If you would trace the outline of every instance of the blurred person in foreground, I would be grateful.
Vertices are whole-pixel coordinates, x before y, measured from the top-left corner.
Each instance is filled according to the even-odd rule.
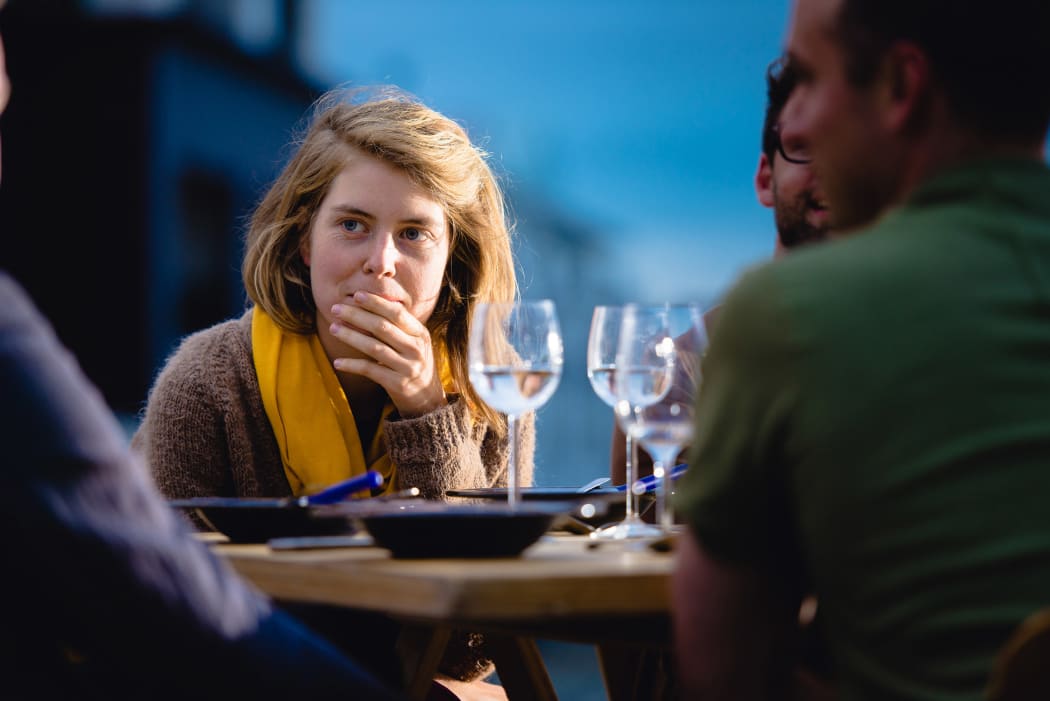
[[[786,143],[781,138],[781,113],[797,80],[781,56],[768,65],[766,73],[767,101],[761,138],[761,152],[754,183],[758,202],[773,210],[776,235],[773,257],[777,259],[789,251],[806,244],[823,241],[828,235],[828,215],[825,199],[810,165],[811,161],[806,143],[798,140]],[[615,484],[623,484],[625,480],[625,436],[618,422],[614,421],[611,449],[611,476]],[[652,474],[652,462],[648,453],[639,447],[637,478]],[[708,333],[712,332],[719,308],[715,306],[706,312],[704,318]]]
[[[724,699],[789,698],[800,596],[812,588],[820,603],[824,640],[833,659],[840,699],[979,699],[997,650],[1020,621],[1046,602],[1050,586],[1050,520],[1045,503],[1050,484],[1050,172],[1042,159],[1050,113],[1050,5],[1042,0],[795,0],[788,42],[788,59],[798,81],[785,109],[782,138],[806,142],[827,201],[832,229],[852,234],[745,274],[729,295],[706,358],[689,473],[679,483],[676,504],[689,526],[678,540],[673,592],[676,651],[681,682],[689,698]]]
[[[2,591],[7,606],[0,637],[4,698],[144,699],[231,698],[281,699],[336,694],[357,700],[395,698],[358,665],[274,606],[209,552],[171,510],[152,484],[146,467],[128,451],[121,427],[72,357],[18,285],[0,271],[0,432],[5,448],[3,531],[8,535]],[[10,90],[0,43],[0,111],[6,105]]]
[[[509,441],[506,418],[483,403],[469,381],[467,352],[473,309],[481,302],[511,302],[516,294],[516,280],[502,193],[483,153],[458,124],[395,88],[332,91],[317,100],[306,134],[252,215],[241,273],[251,305],[241,316],[188,336],[166,363],[150,391],[147,407],[131,445],[145,455],[160,489],[170,498],[206,496],[281,497],[306,495],[370,469],[383,474],[385,492],[417,487],[426,499],[444,499],[446,490],[506,486]],[[296,605],[294,611],[362,657],[372,649],[392,652],[397,626],[365,626],[345,612]],[[491,669],[478,635],[458,634],[441,664],[442,682],[479,682],[472,689],[503,694],[500,688],[480,681]],[[534,414],[523,417],[517,450],[521,483],[532,483]]]

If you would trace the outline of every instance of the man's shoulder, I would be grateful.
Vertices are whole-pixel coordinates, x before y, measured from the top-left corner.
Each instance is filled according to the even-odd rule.
[[[35,306],[26,290],[12,277],[0,269],[0,318],[9,320],[24,319],[28,316],[39,316]]]
[[[906,204],[915,208],[954,202],[958,204],[974,206],[1001,206],[1004,202],[1014,205],[1021,203],[1039,205],[1046,203],[1046,193],[1050,185],[1050,164],[1036,159],[1003,157],[979,159],[965,162],[932,175],[912,192]],[[1005,194],[1005,198],[986,195]]]
[[[4,271],[0,270],[0,312],[4,311],[13,314],[15,310],[25,307],[28,303],[28,296],[18,283],[8,275]]]
[[[0,294],[2,294],[6,297],[10,295],[15,296],[21,293],[21,289],[17,283],[7,273],[0,269]]]
[[[791,298],[794,292],[819,291],[822,295],[845,280],[856,278],[856,272],[865,267],[871,251],[871,241],[860,241],[862,234],[807,245],[782,258],[755,265],[744,272],[732,288],[729,298],[764,307],[775,306]]]
[[[17,348],[26,352],[31,356],[37,356],[38,361],[43,348],[64,350],[56,335],[51,323],[38,308],[26,290],[11,276],[0,269],[0,343],[0,350],[6,354]]]
[[[719,315],[718,328],[720,332],[728,324],[742,340],[780,347],[811,342],[830,328],[849,328],[858,317],[858,311],[895,304],[894,281],[897,274],[914,263],[904,242],[880,235],[874,229],[869,232],[852,234],[847,237],[809,245],[782,258],[753,267],[744,273],[727,295]]]

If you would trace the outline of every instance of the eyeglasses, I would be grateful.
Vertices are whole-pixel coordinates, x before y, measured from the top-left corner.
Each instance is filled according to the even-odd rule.
[[[780,125],[778,124],[773,126],[773,135],[776,142],[776,149],[785,160],[790,163],[802,165],[809,165],[813,160],[806,145],[794,144],[790,146],[786,146],[780,137]]]

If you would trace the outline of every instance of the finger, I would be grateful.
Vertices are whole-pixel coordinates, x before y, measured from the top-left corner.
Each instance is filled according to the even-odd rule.
[[[414,333],[399,325],[397,321],[376,313],[371,310],[348,305],[333,305],[332,312],[335,317],[350,327],[383,341],[401,353],[410,353],[412,349],[418,347],[419,332]],[[423,326],[422,333],[430,334]],[[406,311],[405,315],[415,321]]]
[[[394,325],[390,320],[363,309],[345,309],[340,319],[346,319],[351,326],[385,343],[407,360],[428,365],[433,363],[433,349],[429,330],[409,315],[416,329],[414,332]]]
[[[377,363],[403,374],[412,373],[413,359],[408,358],[390,345],[383,339],[349,326],[336,322],[330,326],[330,333],[342,343],[373,359]]]
[[[359,308],[367,310],[381,317],[385,318],[407,332],[412,333],[417,333],[426,327],[408,311],[403,304],[388,300],[378,295],[358,290],[353,297],[355,303]]]
[[[390,368],[368,359],[362,358],[338,358],[333,362],[335,369],[339,372],[363,376],[381,386],[390,394],[392,389],[400,386],[404,379],[402,375]]]
[[[335,371],[357,375],[367,378],[384,388],[395,406],[403,417],[421,416],[441,405],[447,403],[446,396],[439,384],[423,383],[406,377],[392,370],[367,359],[353,358],[339,358],[334,361]]]

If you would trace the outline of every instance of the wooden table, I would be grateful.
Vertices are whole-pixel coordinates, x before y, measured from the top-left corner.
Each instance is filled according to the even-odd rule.
[[[596,644],[609,699],[658,698],[668,679],[652,673],[651,665],[669,649],[670,637],[668,581],[674,558],[641,546],[610,543],[594,548],[585,536],[547,536],[518,558],[469,560],[465,559],[395,560],[384,550],[372,547],[284,551],[274,551],[265,545],[216,544],[215,549],[240,573],[274,598],[336,605],[387,613],[407,624],[406,631],[422,634],[417,645],[402,649],[408,692],[414,698],[424,698],[452,627],[483,632],[501,680],[511,699],[557,699],[535,643],[536,637]]]

